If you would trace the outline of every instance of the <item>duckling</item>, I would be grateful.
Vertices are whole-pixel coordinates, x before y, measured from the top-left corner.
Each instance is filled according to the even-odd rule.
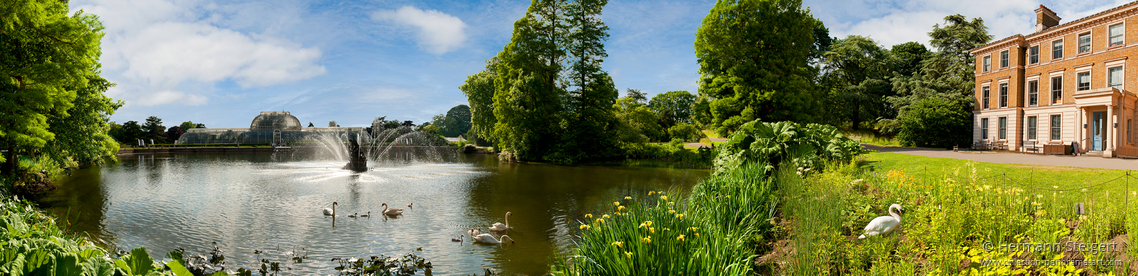
[[[452,238],[451,241],[454,242],[460,242],[464,241],[461,239],[465,236],[461,235],[457,238]]]
[[[370,211],[366,214],[359,215],[359,217],[370,217]]]
[[[348,217],[352,218],[356,218],[358,213],[355,213],[351,215],[348,215]]]

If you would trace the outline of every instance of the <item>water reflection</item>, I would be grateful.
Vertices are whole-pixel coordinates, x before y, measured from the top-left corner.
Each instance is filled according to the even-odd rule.
[[[59,183],[60,189],[40,201],[47,210],[62,218],[69,212],[74,230],[87,232],[98,241],[126,249],[144,246],[157,257],[181,246],[191,253],[207,253],[214,241],[225,252],[231,266],[253,267],[261,257],[280,262],[289,259],[279,252],[306,249],[310,260],[292,267],[297,275],[331,273],[335,263],[325,261],[335,257],[396,256],[423,247],[418,254],[433,262],[438,275],[479,272],[482,266],[499,268],[510,274],[543,274],[548,268],[548,259],[571,244],[569,222],[626,195],[645,194],[647,190],[670,189],[685,190],[708,173],[702,170],[515,164],[500,163],[491,155],[456,155],[450,163],[379,162],[367,172],[357,173],[339,169],[344,165],[336,161],[309,161],[291,154],[250,153],[219,155],[150,155],[126,157],[116,164],[81,169]],[[472,227],[486,229],[495,222],[503,222],[503,214],[511,211],[509,234],[517,243],[502,245],[480,245],[450,241]],[[380,215],[383,203],[406,211],[395,219]],[[334,201],[339,202],[337,218],[323,216],[322,211]],[[370,212],[372,217],[347,218],[348,214]],[[253,250],[269,250],[276,255],[255,255]],[[413,209],[404,205],[414,202]]]

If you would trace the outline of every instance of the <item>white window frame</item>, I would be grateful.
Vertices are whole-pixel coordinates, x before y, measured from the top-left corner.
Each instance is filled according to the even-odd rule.
[[[1087,91],[1091,90],[1091,83],[1092,79],[1090,71],[1085,71],[1081,72],[1076,72],[1076,91]],[[1084,90],[1083,85],[1082,87],[1083,82],[1081,82],[1084,75],[1086,76],[1086,81],[1087,79],[1086,85]]]
[[[1027,126],[1028,135],[1027,140],[1030,141],[1036,141],[1038,138],[1038,116],[1028,116],[1027,119],[1028,128]]]
[[[990,85],[983,85],[981,91],[981,97],[982,109],[990,109]]]
[[[1008,85],[1007,81],[1003,81],[998,84],[998,103],[1000,108],[1005,108],[1009,106],[1009,93],[1008,89],[1009,85]]]
[[[1063,98],[1065,92],[1063,88],[1063,83],[1065,80],[1065,76],[1063,76],[1062,72],[1057,72],[1059,73],[1049,75],[1049,89],[1048,89],[1050,97],[1049,98],[1049,105],[1055,105],[1062,104]],[[1059,90],[1055,92],[1055,79],[1059,77]],[[1059,97],[1055,97],[1057,92]]]
[[[1048,119],[1049,117],[1049,135],[1050,141],[1062,141],[1062,114],[1049,114]],[[1059,122],[1056,126],[1054,119],[1056,116],[1059,118]],[[1055,138],[1058,137],[1058,139]]]
[[[1121,66],[1108,67],[1106,71],[1107,88],[1108,87],[1116,88],[1120,90],[1124,90],[1125,88],[1125,70],[1124,66],[1119,65]],[[1111,70],[1115,70],[1113,69],[1117,69],[1122,71],[1122,76],[1119,84],[1117,88],[1111,84],[1112,79],[1111,76]]]
[[[989,132],[988,134],[989,128],[989,118],[984,117],[986,118],[981,118],[981,140],[983,141],[987,141],[989,136]]]
[[[1008,118],[1005,116],[1000,116],[1002,117],[998,117],[997,124],[997,130],[998,128],[997,136],[997,140],[1000,141],[1005,141],[1007,140]]]
[[[1005,68],[1010,66],[1010,52],[1009,50],[1005,50],[1000,53],[1000,68]]]
[[[1051,50],[1052,60],[1058,59],[1062,59],[1064,56],[1064,52],[1065,44],[1064,39],[1063,40],[1062,38],[1051,41]],[[1058,51],[1056,51],[1056,43],[1058,43],[1059,47]]]
[[[991,70],[991,55],[990,55],[983,57],[983,72],[990,72]]]
[[[1025,88],[1027,96],[1027,106],[1038,106],[1040,101],[1039,92],[1039,76],[1027,78],[1025,83],[1026,87]],[[1035,84],[1035,89],[1034,94],[1031,90],[1033,81]],[[1032,101],[1034,98],[1034,104]]]
[[[1029,58],[1028,60],[1029,64],[1035,64],[1039,63],[1040,59],[1040,45],[1036,44],[1028,48],[1028,52]],[[1034,53],[1032,52],[1033,50],[1034,48]]]
[[[1122,46],[1126,44],[1125,40],[1126,30],[1125,22],[1123,21],[1116,24],[1110,25],[1108,27],[1108,47]],[[1121,41],[1116,45],[1112,40],[1116,37],[1110,34],[1111,28],[1116,26],[1120,26],[1122,30],[1120,35],[1118,36]]]
[[[1086,32],[1077,35],[1077,54],[1089,53],[1093,51],[1093,35],[1091,31]],[[1085,35],[1087,38],[1086,52],[1084,50],[1082,37]]]

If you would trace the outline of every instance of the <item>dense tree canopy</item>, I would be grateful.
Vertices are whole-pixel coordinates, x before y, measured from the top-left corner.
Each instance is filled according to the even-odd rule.
[[[703,21],[696,34],[695,47],[700,66],[700,94],[712,99],[710,105],[714,125],[721,134],[732,131],[744,123],[759,119],[766,121],[817,121],[820,117],[819,110],[822,97],[819,89],[815,88],[814,81],[817,71],[807,63],[817,53],[815,33],[825,29],[818,26],[822,23],[813,18],[807,9],[803,9],[801,0],[732,0],[717,2]]]
[[[850,123],[852,129],[858,129],[862,122],[877,119],[889,112],[890,108],[884,103],[885,97],[892,95],[892,87],[888,80],[891,75],[888,64],[891,57],[889,51],[877,45],[875,41],[866,37],[851,35],[832,44],[830,49],[823,54],[823,66],[826,72],[826,77],[832,87],[833,103],[834,111],[841,112],[837,114],[848,119],[842,121]]]
[[[906,107],[924,98],[938,97],[961,102],[961,107],[971,111],[974,101],[972,97],[974,92],[975,76],[974,58],[969,51],[987,43],[991,38],[981,18],[975,18],[970,21],[963,15],[956,14],[945,17],[945,25],[936,24],[930,34],[930,44],[937,50],[921,61],[919,72],[911,77],[894,78],[893,85],[898,96],[889,98],[889,102],[904,112]]]
[[[677,123],[692,123],[692,109],[695,102],[696,96],[686,91],[671,91],[658,94],[648,102],[648,107],[655,112],[661,117],[661,125],[666,128],[670,128]]]
[[[35,154],[57,138],[49,121],[66,121],[89,122],[91,118],[109,115],[118,105],[102,102],[101,94],[105,87],[87,88],[90,84],[110,86],[98,76],[100,41],[104,34],[102,25],[96,16],[79,11],[68,17],[69,9],[66,1],[52,1],[12,0],[0,7],[0,73],[0,92],[6,96],[0,98],[0,126],[0,142],[7,151],[3,171],[9,173],[15,172],[16,155]],[[77,159],[92,159],[91,155],[106,156],[114,147],[103,146],[105,136],[95,135],[87,137],[75,137],[53,144],[48,150],[48,155],[58,157],[81,156]],[[83,126],[96,133],[106,132],[105,124]],[[79,99],[81,107],[73,110],[81,90],[88,94],[85,99]],[[67,132],[64,126],[56,126],[54,130]],[[89,147],[81,144],[98,145]]]

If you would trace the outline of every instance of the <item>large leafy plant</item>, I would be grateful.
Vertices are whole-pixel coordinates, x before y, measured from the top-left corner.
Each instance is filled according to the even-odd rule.
[[[767,170],[772,171],[779,166],[789,165],[804,169],[820,167],[824,160],[848,160],[864,150],[859,143],[842,135],[834,126],[815,124],[799,124],[791,122],[762,122],[757,120],[744,124],[723,143],[718,148],[717,156],[714,162],[715,171],[718,172],[756,162],[765,164]]]

